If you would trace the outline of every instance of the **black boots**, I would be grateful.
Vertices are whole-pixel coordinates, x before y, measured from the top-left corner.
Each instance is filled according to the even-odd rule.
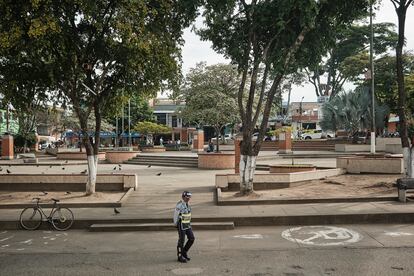
[[[177,246],[177,252],[178,262],[183,263],[187,263],[187,259],[185,258],[183,253],[182,252],[182,248],[179,246]]]
[[[187,260],[185,261],[190,261],[191,259],[187,254],[187,252],[183,252],[182,255],[183,258]]]

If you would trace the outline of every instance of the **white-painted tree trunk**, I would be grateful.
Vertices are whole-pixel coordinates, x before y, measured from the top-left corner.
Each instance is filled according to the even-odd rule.
[[[88,168],[88,179],[86,185],[86,194],[89,195],[95,193],[95,189],[97,176],[97,171],[98,155],[89,155],[91,156],[87,156]]]
[[[257,156],[240,155],[240,160],[239,166],[240,176],[240,193],[243,194],[248,194],[252,192],[253,192],[253,179],[255,171],[256,163]]]
[[[414,148],[404,147],[403,150],[403,154],[404,172],[405,176],[409,178],[413,178],[414,176]]]

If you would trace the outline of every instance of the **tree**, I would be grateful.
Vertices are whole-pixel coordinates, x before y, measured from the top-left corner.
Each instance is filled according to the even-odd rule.
[[[147,144],[153,145],[153,142],[152,135],[162,134],[171,132],[171,128],[167,126],[151,122],[145,121],[143,122],[139,122],[135,125],[133,129],[136,131],[145,135],[147,139]]]
[[[379,101],[388,105],[392,113],[398,113],[398,92],[396,70],[396,57],[392,55],[385,55],[375,60],[375,74],[376,78],[375,85],[375,94]],[[414,54],[409,52],[403,53],[403,70],[405,77],[405,90],[407,94],[407,107],[410,115],[414,110],[414,92],[412,80],[412,76],[414,75]]]
[[[195,16],[197,0],[181,0],[173,1],[165,0],[143,1],[110,0],[98,1],[89,0],[69,1],[32,0],[25,2],[3,1],[0,8],[3,13],[0,23],[0,31],[3,35],[0,43],[11,49],[20,43],[22,37],[27,37],[30,42],[38,43],[39,50],[28,46],[25,50],[35,54],[35,60],[50,63],[55,87],[64,106],[68,103],[73,107],[80,123],[88,160],[88,181],[86,185],[87,195],[94,193],[97,173],[98,152],[100,140],[101,121],[107,106],[119,93],[153,93],[163,86],[172,89],[176,86],[179,75],[179,62],[182,29],[187,26]],[[95,117],[94,142],[89,139],[87,122],[92,113]]]
[[[360,87],[351,92],[338,94],[322,106],[322,112],[323,116],[320,122],[321,128],[325,131],[336,131],[342,129],[346,130],[349,136],[354,136],[359,132],[370,128],[372,120],[372,116],[371,99],[370,94],[366,87]],[[375,100],[375,115],[376,129],[383,129],[385,126],[385,121],[389,113],[389,108],[385,105],[381,105]]]
[[[310,83],[314,86],[315,90],[316,96],[329,96],[332,98],[341,91],[345,82],[350,81],[358,81],[363,73],[369,66],[369,57],[367,49],[370,41],[370,25],[352,25],[350,26],[341,26],[337,31],[335,36],[336,42],[327,52],[327,57],[320,60],[316,60],[314,64],[305,69]],[[381,54],[396,47],[397,35],[394,31],[394,24],[388,23],[379,23],[373,25],[376,36],[374,38],[374,50],[376,54]],[[326,83],[321,83],[321,77],[326,77]]]
[[[200,63],[194,68],[190,69],[190,72],[187,74],[185,84],[183,88],[181,97],[185,100],[186,106],[182,109],[181,114],[182,118],[189,122],[197,122],[201,124],[210,126],[215,129],[216,139],[216,151],[219,152],[219,136],[222,130],[226,125],[235,123],[239,121],[236,97],[239,80],[237,74],[237,70],[231,65],[219,64],[208,66],[204,63]]]
[[[281,82],[286,75],[293,73],[310,64],[309,57],[321,57],[332,44],[336,42],[334,38],[335,31],[341,26],[351,24],[353,20],[367,13],[368,1],[353,0],[349,1],[321,1],[307,0],[285,1],[279,0],[275,1],[215,0],[206,0],[204,6],[205,28],[198,31],[202,38],[211,41],[215,50],[231,59],[232,64],[236,64],[241,75],[238,91],[238,107],[242,123],[243,141],[241,145],[240,174],[241,183],[240,190],[241,194],[248,194],[253,192],[253,178],[256,160],[266,131],[269,115]],[[259,135],[257,141],[252,141],[251,137],[258,121],[259,116],[263,116],[259,128]],[[257,107],[254,113],[254,106],[255,98],[257,98]]]
[[[407,10],[412,3],[413,5],[413,0],[390,0],[394,6],[396,12],[398,17],[398,41],[396,49],[396,67],[398,90],[399,123],[400,125],[400,135],[403,149],[404,165],[404,169],[405,173],[409,178],[414,176],[413,160],[414,156],[413,147],[410,148],[408,133],[408,123],[410,119],[407,108],[407,104],[406,100],[407,96],[405,89],[404,75],[403,66],[403,48],[405,41],[405,23]]]

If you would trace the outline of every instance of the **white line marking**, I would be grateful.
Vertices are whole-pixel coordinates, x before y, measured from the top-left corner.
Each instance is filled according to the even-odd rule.
[[[20,249],[16,249],[19,251],[25,250],[25,248],[18,248]]]
[[[7,237],[0,240],[0,242],[2,242],[14,237],[14,235]]]
[[[244,235],[239,235],[233,236],[234,238],[249,239],[263,239],[263,236],[260,234],[248,234]]]
[[[34,239],[28,239],[30,240],[22,241],[19,243],[26,244],[31,244],[33,240]]]
[[[0,234],[4,234],[8,232],[6,231],[2,231],[4,232],[0,232]]]
[[[2,248],[9,247],[11,245],[5,244],[7,245],[2,245]]]
[[[406,236],[410,236],[414,235],[414,234],[406,232],[385,232],[384,234],[388,236],[395,237]]]

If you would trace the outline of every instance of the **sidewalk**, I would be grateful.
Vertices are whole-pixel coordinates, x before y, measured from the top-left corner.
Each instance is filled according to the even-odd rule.
[[[208,170],[200,170],[192,168],[152,167],[124,164],[122,172],[138,174],[138,190],[131,194],[124,205],[119,209],[121,213],[115,216],[112,208],[73,208],[76,220],[75,228],[85,228],[93,223],[126,222],[144,223],[153,222],[171,222],[174,208],[176,203],[180,198],[182,191],[188,190],[193,193],[192,204],[194,221],[207,222],[232,221],[236,226],[258,225],[294,225],[327,224],[368,223],[414,223],[414,203],[403,204],[396,202],[334,203],[306,204],[234,206],[216,206],[215,201],[215,194],[214,181],[216,173],[232,173],[233,170],[212,171]],[[0,214],[0,229],[17,229],[20,209],[1,209]],[[102,164],[98,167],[100,173],[110,172],[114,166],[110,164]],[[23,170],[28,173],[37,168],[29,167],[17,167],[13,170]],[[47,173],[61,172],[60,168],[50,168]],[[80,170],[87,165],[74,165],[72,170]],[[161,172],[160,176],[156,175]]]

